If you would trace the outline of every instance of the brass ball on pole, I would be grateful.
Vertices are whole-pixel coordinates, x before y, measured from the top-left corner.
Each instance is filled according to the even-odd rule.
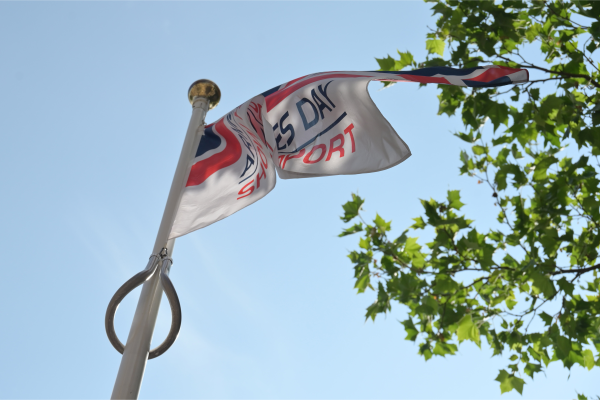
[[[208,99],[209,103],[209,109],[212,109],[217,106],[219,102],[221,97],[221,93],[219,87],[213,82],[207,79],[201,79],[194,82],[190,87],[188,91],[188,97],[189,101],[193,104],[193,99],[196,97],[202,97]]]

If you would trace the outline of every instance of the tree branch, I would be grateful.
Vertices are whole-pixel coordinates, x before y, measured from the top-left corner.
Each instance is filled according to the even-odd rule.
[[[554,272],[550,275],[555,275],[571,273],[583,274],[584,273],[595,270],[600,269],[600,263],[595,265],[587,268],[577,269],[566,270],[559,268],[558,267],[559,271],[555,272]]]
[[[565,78],[561,77],[553,77],[551,78],[542,79],[536,80],[532,80],[525,82],[521,83],[524,84],[531,83],[544,82],[552,80],[562,80]]]
[[[584,78],[588,80],[592,84],[596,87],[600,89],[600,84],[594,80],[591,76],[583,74],[574,74],[562,71],[555,71],[540,67],[526,62],[527,65],[519,65],[519,67],[531,68],[543,71],[549,73],[559,75],[576,78]],[[496,56],[508,62],[515,62],[508,58],[501,55]]]

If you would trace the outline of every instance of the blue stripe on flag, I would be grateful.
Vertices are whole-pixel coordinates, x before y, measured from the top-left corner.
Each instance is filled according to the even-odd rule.
[[[273,93],[278,91],[281,85],[279,85],[275,87],[262,93],[263,96],[266,97]]]
[[[214,133],[212,125],[209,127],[205,128],[204,133],[200,141],[195,157],[198,157],[207,152],[211,150],[215,149],[219,147],[221,143],[221,139],[218,135]]]
[[[313,142],[320,136],[326,133],[334,127],[346,117],[347,113],[343,111],[343,114],[335,121],[329,126],[321,132],[308,141],[306,142],[295,150],[290,152],[281,152],[280,150],[279,154],[292,154],[300,151]]]

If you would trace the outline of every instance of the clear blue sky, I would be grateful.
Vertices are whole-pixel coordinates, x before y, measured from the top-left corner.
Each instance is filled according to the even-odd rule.
[[[0,398],[108,398],[121,360],[104,335],[104,307],[119,286],[144,266],[151,251],[191,111],[185,92],[194,80],[207,77],[221,86],[222,102],[206,118],[211,122],[258,93],[304,74],[333,70],[377,70],[375,58],[406,48],[422,60],[427,26],[435,25],[427,5],[420,2],[260,2],[119,3],[115,2],[0,3],[0,133],[2,139],[0,217],[0,239],[4,244],[1,301]],[[437,116],[437,87],[402,83],[380,92],[380,84],[370,85],[374,101],[412,150],[413,157],[396,168],[375,174],[278,182],[274,191],[259,202],[214,225],[177,240],[172,277],[183,305],[183,326],[178,341],[165,355],[148,363],[140,398],[268,399],[315,398],[511,399],[521,397],[514,393],[501,396],[495,376],[509,362],[469,343],[461,345],[458,356],[423,361],[397,321],[406,311],[399,307],[374,323],[364,321],[364,310],[373,300],[373,294],[355,295],[352,266],[345,254],[356,245],[357,237],[339,239],[341,206],[356,190],[365,198],[368,218],[379,212],[400,233],[420,212],[419,198],[442,197],[448,189],[463,189],[464,202],[482,225],[493,223],[490,193],[470,179],[458,176],[458,153],[462,145],[451,133],[461,127],[460,120]],[[570,375],[557,363],[525,388],[523,399],[575,398],[576,390],[597,394],[598,368],[591,373],[574,366]],[[139,291],[134,293],[119,309],[117,331],[125,341]],[[161,342],[170,325],[168,307],[163,302],[154,342]]]

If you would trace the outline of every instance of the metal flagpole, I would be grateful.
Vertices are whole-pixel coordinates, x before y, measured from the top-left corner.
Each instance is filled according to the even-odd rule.
[[[159,270],[154,272],[148,271],[156,268],[160,256],[163,260],[163,270],[168,273],[175,239],[168,240],[181,197],[181,193],[189,174],[189,164],[202,136],[205,116],[208,111],[218,104],[220,97],[220,90],[216,84],[208,80],[200,80],[193,83],[188,92],[188,96],[193,107],[193,111],[168,197],[152,254],[146,270],[139,274],[152,274],[150,278],[144,283],[127,340],[113,390],[111,399],[137,399],[150,351],[150,346],[163,291]],[[116,302],[115,310],[120,300]],[[107,321],[109,316],[107,311]]]

